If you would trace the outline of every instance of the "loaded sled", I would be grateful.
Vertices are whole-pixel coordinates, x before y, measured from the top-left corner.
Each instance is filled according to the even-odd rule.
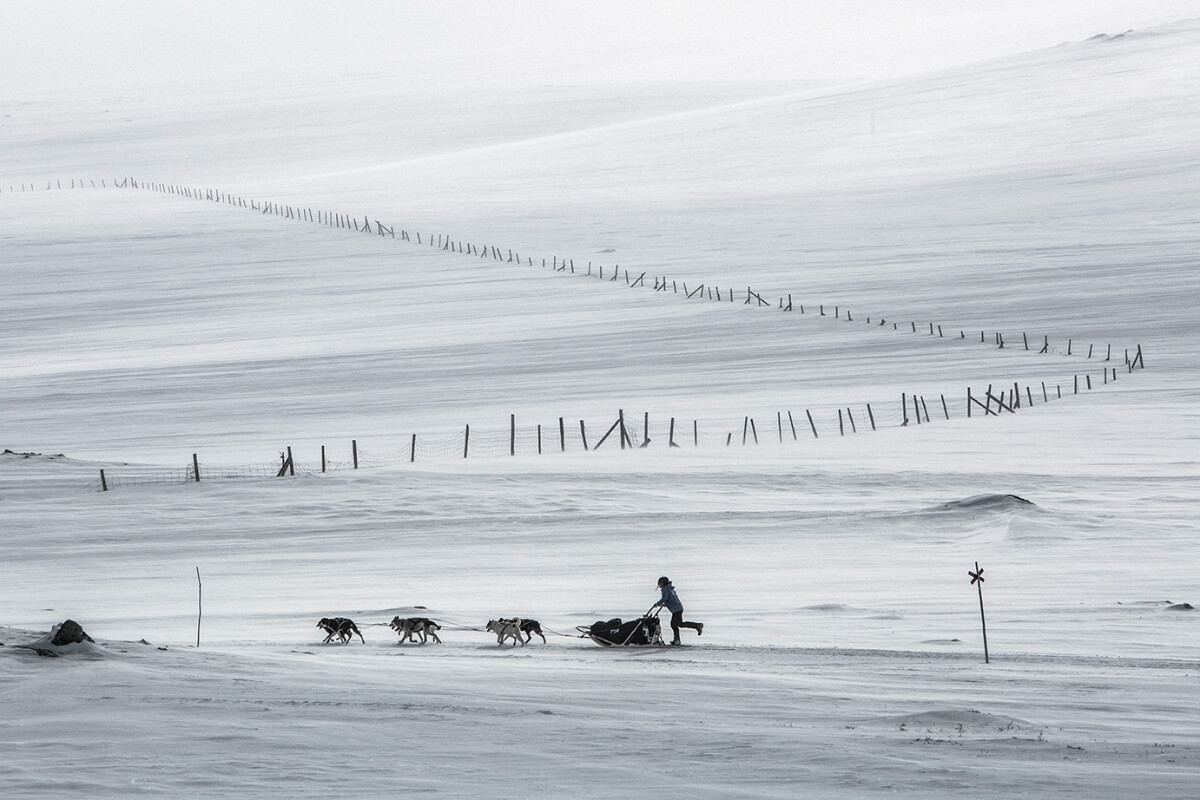
[[[658,616],[647,614],[628,622],[618,618],[598,621],[589,626],[576,626],[582,638],[588,638],[597,644],[605,647],[616,646],[660,646],[664,645],[661,635],[661,627]]]

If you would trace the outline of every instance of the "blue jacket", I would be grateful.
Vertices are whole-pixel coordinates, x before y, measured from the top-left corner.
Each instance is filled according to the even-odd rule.
[[[660,589],[662,594],[660,603],[673,613],[682,612],[683,606],[672,584],[668,583]]]

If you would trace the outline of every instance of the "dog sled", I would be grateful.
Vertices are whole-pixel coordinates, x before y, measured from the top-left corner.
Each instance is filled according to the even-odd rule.
[[[596,621],[591,626],[577,626],[581,638],[588,638],[602,647],[623,646],[664,646],[661,634],[661,626],[657,613],[653,615],[648,613],[634,620],[624,621],[620,618]]]

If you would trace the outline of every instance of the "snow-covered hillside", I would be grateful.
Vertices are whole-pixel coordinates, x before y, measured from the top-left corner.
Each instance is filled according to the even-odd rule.
[[[465,89],[460,75],[404,83],[382,73],[321,82],[208,82],[129,96],[73,90],[5,96],[0,174],[0,374],[0,497],[5,513],[0,581],[5,796],[360,796],[833,797],[877,796],[1192,797],[1200,767],[1197,672],[1198,328],[1200,25],[1192,20],[911,77],[849,85],[506,82]],[[605,650],[576,635],[576,625],[645,611],[667,573],[705,634],[682,649]],[[67,618],[78,620],[97,644],[50,659],[24,647]],[[541,619],[550,641],[500,649],[483,624],[509,615]],[[386,621],[399,614],[440,620],[444,644],[399,646]],[[327,646],[315,623],[326,615],[355,618],[367,642]],[[595,446],[623,411],[637,447]],[[983,566],[990,663],[984,663],[975,564]],[[967,405],[991,389],[1016,412]],[[300,474],[269,478],[290,446]],[[205,479],[185,482],[195,453]]]

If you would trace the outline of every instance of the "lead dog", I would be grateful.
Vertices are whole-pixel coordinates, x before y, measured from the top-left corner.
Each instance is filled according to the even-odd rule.
[[[353,635],[357,634],[365,645],[365,640],[354,622],[348,618],[337,617],[333,618],[323,618],[317,623],[317,627],[328,633],[323,643],[330,643],[335,635],[343,645],[352,640]]]
[[[442,643],[436,632],[441,627],[431,620],[426,618],[401,618],[397,616],[391,621],[390,625],[401,637],[398,643],[402,644],[407,641],[416,641],[418,636],[421,644],[425,644],[430,636],[435,642]]]

